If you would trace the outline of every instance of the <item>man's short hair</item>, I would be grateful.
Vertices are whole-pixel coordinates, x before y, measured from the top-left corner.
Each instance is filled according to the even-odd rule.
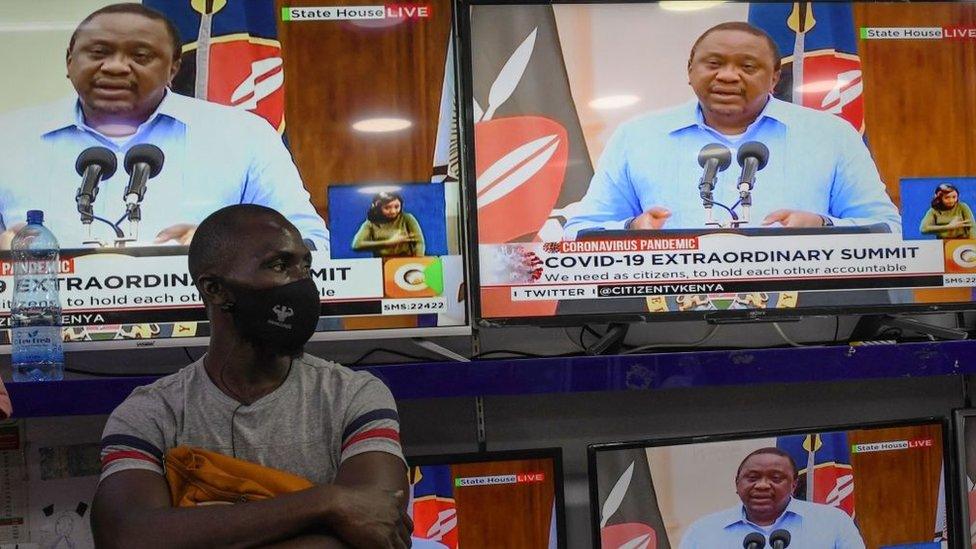
[[[792,456],[788,452],[776,447],[765,447],[756,450],[747,455],[740,463],[737,469],[735,478],[738,479],[745,462],[754,456],[764,454],[770,454],[786,458],[789,462],[793,473],[794,481],[798,476],[798,468]]]
[[[172,41],[172,55],[174,62],[182,57],[182,39],[178,30],[174,23],[162,13],[152,8],[147,7],[142,4],[133,2],[131,3],[121,3],[108,5],[93,12],[83,19],[75,29],[69,40],[68,51],[72,51],[79,31],[83,26],[99,15],[123,13],[139,15],[152,20],[163,22]]]
[[[241,233],[244,222],[257,216],[278,217],[285,227],[290,225],[286,218],[272,208],[254,204],[237,204],[222,208],[212,213],[201,222],[195,231],[188,250],[188,267],[192,280],[196,283],[200,275],[208,271],[217,269],[230,262],[239,251],[242,239],[247,237]]]
[[[732,21],[718,24],[708,29],[696,40],[691,49],[689,59],[693,59],[696,50],[702,40],[712,33],[718,31],[741,31],[764,39],[772,52],[774,70],[779,70],[781,67],[781,54],[777,45],[770,35],[763,30],[747,22],[741,21]]]

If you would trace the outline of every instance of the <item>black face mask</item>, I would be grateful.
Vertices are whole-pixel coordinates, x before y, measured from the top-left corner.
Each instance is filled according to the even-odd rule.
[[[308,341],[315,331],[321,311],[319,293],[313,279],[307,278],[292,283],[261,290],[248,289],[228,284],[236,299],[230,310],[236,328],[246,340],[280,354],[294,355],[300,353],[304,344]]]

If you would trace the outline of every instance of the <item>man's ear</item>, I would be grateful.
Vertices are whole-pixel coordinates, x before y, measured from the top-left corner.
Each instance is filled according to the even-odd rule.
[[[178,73],[180,69],[181,65],[181,59],[175,59],[171,67],[169,78],[168,85],[171,86],[174,79]]]
[[[202,300],[223,310],[228,310],[233,304],[232,297],[228,294],[226,286],[219,277],[207,275],[199,277],[196,284]]]
[[[774,71],[772,78],[772,82],[771,86],[770,93],[773,94],[778,83],[781,75],[781,68]]]

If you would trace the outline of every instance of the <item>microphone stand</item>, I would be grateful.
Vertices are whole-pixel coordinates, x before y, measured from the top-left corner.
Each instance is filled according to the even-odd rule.
[[[712,226],[721,227],[720,223],[716,222],[713,217],[713,207],[714,201],[713,186],[703,178],[699,185],[700,195],[705,213],[705,226]]]
[[[702,207],[705,208],[705,227],[720,227],[723,225],[716,221],[713,215],[713,208],[715,204],[715,177],[708,178],[708,174],[717,169],[719,162],[716,158],[709,158],[705,163],[705,173],[698,184],[698,194],[702,200]]]
[[[127,209],[126,216],[129,222],[129,229],[127,238],[116,240],[116,247],[124,247],[127,242],[134,242],[138,240],[139,234],[139,226],[141,219],[141,203],[145,187],[145,183],[152,175],[149,165],[144,162],[137,162],[132,168],[132,178],[140,180],[142,183],[141,191],[129,193],[125,199]]]
[[[751,190],[740,191],[740,200],[739,204],[742,209],[742,214],[739,219],[735,219],[730,222],[732,227],[735,228],[748,224],[750,219],[750,209],[752,201],[751,198]]]

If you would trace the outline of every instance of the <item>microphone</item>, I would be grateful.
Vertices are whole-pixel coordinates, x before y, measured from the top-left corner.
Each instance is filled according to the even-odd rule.
[[[731,151],[724,145],[717,143],[710,143],[702,148],[698,156],[698,164],[705,169],[701,180],[701,184],[707,184],[713,189],[715,185],[715,178],[718,172],[723,171],[729,167],[731,163]]]
[[[764,144],[756,141],[751,141],[743,144],[738,150],[737,160],[742,169],[737,186],[740,198],[739,203],[742,207],[743,215],[740,223],[748,223],[751,203],[751,192],[755,184],[756,172],[764,168],[768,162],[769,150]]]
[[[723,145],[718,143],[710,143],[702,148],[698,156],[698,163],[704,170],[698,186],[706,213],[706,225],[714,224],[712,219],[713,191],[717,183],[716,179],[717,173],[726,170],[731,163],[731,151]]]
[[[88,225],[94,221],[92,207],[98,193],[98,185],[100,181],[112,177],[117,169],[117,159],[114,153],[106,147],[96,146],[85,149],[80,154],[76,161],[75,170],[82,178],[82,182],[76,193],[76,198],[77,209],[81,216],[82,223]]]
[[[127,214],[130,221],[138,221],[142,218],[139,206],[146,192],[146,184],[149,179],[158,175],[162,167],[164,160],[163,152],[157,146],[150,144],[140,144],[132,147],[125,155],[123,167],[130,176],[129,182],[124,191],[124,200],[127,206]]]
[[[757,532],[753,532],[747,535],[746,535],[743,541],[743,549],[763,549],[766,544],[766,538],[761,534]]]
[[[789,546],[791,539],[791,535],[787,530],[781,529],[777,529],[771,533],[769,538],[770,544],[773,549],[785,549]]]
[[[740,192],[752,190],[754,186],[756,173],[765,167],[768,161],[769,151],[765,145],[756,141],[744,143],[738,150],[737,160],[742,169],[738,184],[738,188]]]

